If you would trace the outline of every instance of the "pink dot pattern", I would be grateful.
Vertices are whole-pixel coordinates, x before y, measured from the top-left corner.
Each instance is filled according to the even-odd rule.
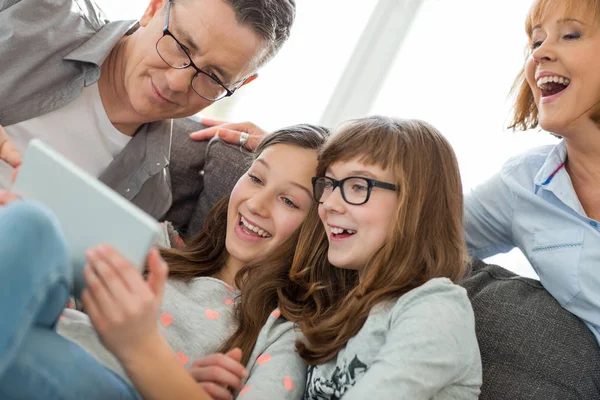
[[[257,363],[260,365],[264,365],[270,361],[271,361],[272,357],[268,354],[264,354],[260,356],[259,356],[257,360]]]

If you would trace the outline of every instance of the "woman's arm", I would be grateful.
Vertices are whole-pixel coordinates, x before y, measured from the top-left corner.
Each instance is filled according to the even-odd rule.
[[[475,188],[465,195],[464,214],[464,224],[465,236],[470,254],[475,257],[484,258],[509,251],[515,246],[512,237],[512,221],[515,199],[514,195],[502,177],[500,172],[487,181]]]
[[[158,331],[157,320],[167,274],[168,267],[154,248],[150,253],[148,258],[149,274],[146,282],[141,275],[129,262],[108,246],[100,246],[87,252],[89,263],[83,271],[88,286],[82,296],[85,308],[103,344],[119,359],[136,388],[145,400],[173,398],[206,400],[210,398],[194,380],[181,364]]]

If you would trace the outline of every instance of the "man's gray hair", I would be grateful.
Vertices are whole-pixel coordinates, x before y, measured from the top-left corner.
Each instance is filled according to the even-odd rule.
[[[233,8],[237,21],[241,24],[249,27],[260,37],[265,41],[265,52],[259,60],[257,66],[261,66],[275,56],[289,36],[295,17],[296,9],[295,0],[223,0]]]

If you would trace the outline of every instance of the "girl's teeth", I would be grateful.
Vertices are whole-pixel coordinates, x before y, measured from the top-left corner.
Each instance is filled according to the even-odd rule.
[[[259,235],[266,238],[271,236],[269,233],[262,229],[258,227],[256,227],[250,224],[242,217],[240,218],[242,223],[248,230],[258,234]]]
[[[332,227],[332,233],[338,235],[336,234],[341,234],[345,232],[349,234],[353,234],[357,232],[354,230],[348,230],[340,228]]]

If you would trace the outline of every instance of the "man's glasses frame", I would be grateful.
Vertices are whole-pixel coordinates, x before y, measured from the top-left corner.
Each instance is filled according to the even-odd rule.
[[[369,201],[373,187],[378,187],[383,189],[395,191],[397,190],[397,186],[393,184],[372,179],[363,177],[353,176],[347,177],[341,180],[336,180],[330,177],[324,176],[318,176],[312,178],[314,200],[321,204],[325,201],[320,198],[317,194],[317,189],[320,182],[327,182],[331,183],[332,187],[330,194],[332,194],[335,189],[339,187],[341,192],[342,197],[345,202],[352,205],[361,205],[366,203]],[[344,187],[344,183],[350,180],[360,180],[366,184],[367,192],[365,200],[361,202],[352,202],[347,199]]]
[[[165,25],[163,29],[163,34],[156,44],[156,51],[163,61],[170,67],[176,69],[184,69],[191,67],[195,69],[196,73],[192,78],[191,85],[195,93],[206,100],[211,101],[217,101],[223,98],[231,96],[240,87],[237,87],[230,89],[225,86],[219,79],[202,70],[195,65],[189,53],[179,40],[169,31],[169,25],[170,13],[173,0],[169,0],[167,5]],[[164,39],[165,36],[170,36],[178,45],[183,53],[187,56],[189,63],[182,66],[175,66],[168,62],[159,51],[159,42]],[[225,91],[222,95],[212,98],[203,95],[194,87],[193,82],[199,74],[203,74],[209,78],[224,89]]]

